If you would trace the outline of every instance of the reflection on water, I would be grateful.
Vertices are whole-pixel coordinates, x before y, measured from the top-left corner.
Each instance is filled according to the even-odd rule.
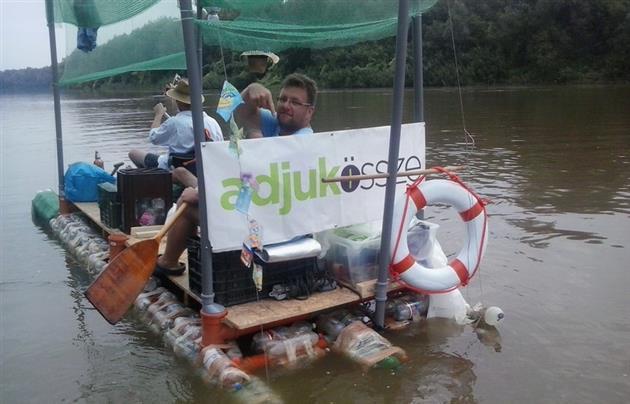
[[[475,147],[466,147],[456,90],[430,90],[426,92],[427,144],[428,165],[468,165],[461,177],[489,200],[490,240],[480,274],[463,293],[468,302],[502,306],[507,316],[499,331],[456,326],[436,319],[386,336],[407,351],[410,360],[399,369],[364,372],[352,362],[331,353],[316,363],[290,372],[259,373],[286,402],[344,403],[349,402],[554,402],[625,402],[630,390],[630,364],[627,353],[630,337],[627,258],[630,242],[630,86],[471,90],[463,92],[467,129],[474,134]],[[2,121],[1,280],[2,339],[0,385],[4,402],[88,401],[93,402],[229,402],[228,395],[208,388],[192,367],[168,352],[161,340],[132,315],[113,328],[107,324],[82,296],[91,279],[49,236],[30,222],[30,201],[37,190],[56,186],[54,128],[51,96],[1,96]],[[159,98],[151,94],[112,97],[68,95],[62,100],[65,163],[90,160],[98,149],[109,170],[117,161],[127,161],[127,150],[137,147],[160,150],[145,143],[154,104]],[[320,131],[386,125],[391,117],[389,90],[324,92],[321,96],[313,127]],[[426,216],[440,225],[439,238],[447,254],[459,251],[463,228],[454,211],[434,207]],[[407,93],[405,119],[411,118],[411,93]],[[207,105],[216,105],[216,95],[210,95]]]

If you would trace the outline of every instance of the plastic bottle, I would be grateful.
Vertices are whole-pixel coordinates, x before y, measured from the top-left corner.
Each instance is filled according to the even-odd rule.
[[[102,159],[101,160],[100,155],[98,151],[95,151],[95,158],[93,162],[93,164],[101,168],[102,169],[104,169],[104,163]]]
[[[162,294],[166,292],[166,288],[160,287],[152,291],[139,294],[134,303],[137,308],[142,311],[147,310],[151,304],[155,303]]]
[[[428,298],[424,296],[420,296],[418,297],[410,297],[406,299],[401,299],[397,301],[393,308],[393,316],[396,321],[417,320],[426,315],[428,308]]]
[[[504,312],[500,308],[495,306],[491,306],[486,309],[483,318],[485,323],[490,326],[495,326],[505,317]]]
[[[232,362],[221,349],[210,346],[203,349],[203,365],[207,372],[207,374],[213,382],[217,383],[224,387],[239,389],[243,383],[249,381],[249,376],[242,371],[236,368]]]
[[[180,356],[193,362],[195,361],[197,357],[201,347],[197,341],[201,336],[201,326],[193,326],[188,329],[184,335],[177,337],[173,343],[173,349],[176,354]]]

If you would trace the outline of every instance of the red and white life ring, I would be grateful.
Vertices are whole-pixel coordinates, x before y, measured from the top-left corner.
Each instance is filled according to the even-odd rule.
[[[394,209],[391,247],[393,256],[391,270],[405,283],[416,289],[429,293],[441,293],[451,291],[462,285],[466,285],[477,269],[484,252],[486,244],[487,224],[486,212],[482,201],[476,196],[461,185],[453,181],[445,180],[433,180],[422,182],[418,185],[409,186],[403,198],[397,198]],[[466,236],[463,247],[452,261],[443,267],[435,268],[427,268],[419,263],[409,254],[407,242],[407,231],[410,221],[418,211],[428,205],[437,204],[449,204],[458,211],[465,224]],[[394,224],[401,223],[399,228]]]

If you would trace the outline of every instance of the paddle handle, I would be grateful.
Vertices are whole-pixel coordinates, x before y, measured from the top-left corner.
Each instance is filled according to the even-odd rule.
[[[182,202],[172,217],[160,230],[153,238],[159,242],[162,238],[170,229],[173,225],[178,219],[185,211],[188,207],[188,203]]]

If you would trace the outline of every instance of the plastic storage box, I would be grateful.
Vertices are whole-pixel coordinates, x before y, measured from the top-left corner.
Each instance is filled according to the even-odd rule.
[[[139,168],[137,169],[125,169],[118,171],[117,180],[118,195],[121,205],[122,219],[121,228],[125,233],[129,233],[132,227],[164,224],[167,211],[172,205],[172,181],[170,172],[157,168]]]
[[[376,278],[378,270],[380,245],[380,223],[375,222],[330,230],[317,234],[316,238],[322,245],[326,251],[325,258],[328,266],[337,281],[354,287],[357,283]]]

